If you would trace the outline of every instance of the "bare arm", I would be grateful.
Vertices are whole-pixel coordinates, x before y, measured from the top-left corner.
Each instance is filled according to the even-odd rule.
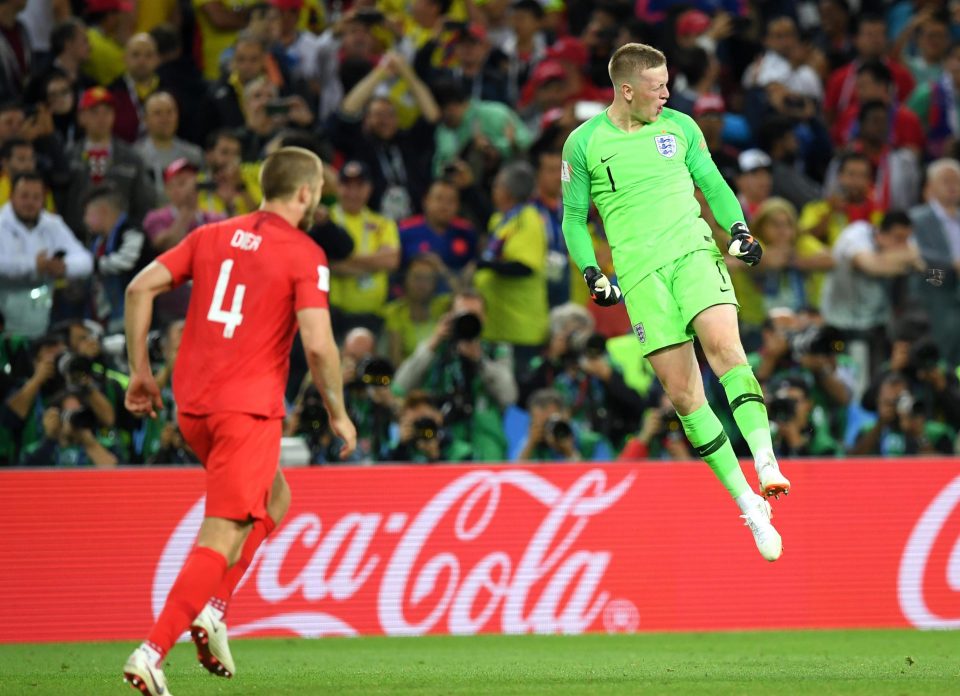
[[[125,313],[126,341],[130,374],[137,374],[145,369],[149,371],[149,360],[147,348],[147,337],[152,319],[153,301],[156,296],[173,288],[173,278],[169,270],[161,263],[153,261],[136,275],[126,288],[125,299]]]
[[[915,248],[909,248],[880,252],[863,251],[853,256],[852,265],[858,270],[868,275],[876,277],[892,277],[904,274],[914,268],[921,270],[925,267]]]
[[[359,118],[378,85],[386,79],[388,74],[382,63],[372,70],[344,96],[340,109],[341,113],[345,116],[352,118]]]
[[[113,468],[117,466],[118,460],[116,456],[102,445],[89,430],[84,430],[80,437],[81,444],[96,468]]]
[[[376,251],[370,254],[355,256],[339,262],[331,263],[331,268],[334,272],[353,275],[382,271],[393,271],[399,267],[401,255],[398,247],[382,247]]]
[[[440,118],[440,109],[431,91],[418,76],[409,62],[399,56],[396,63],[400,76],[405,80],[416,103],[420,110],[424,120],[432,124],[437,123]]]
[[[329,310],[322,308],[307,308],[296,312],[304,350],[313,381],[322,397],[331,420],[346,418],[347,414],[344,401],[339,352],[332,331]]]
[[[831,270],[834,267],[836,262],[832,255],[827,251],[823,251],[811,256],[801,257],[795,257],[793,261],[793,267],[802,272],[825,271]]]
[[[155,249],[160,252],[165,251],[171,248],[181,241],[188,231],[193,218],[192,214],[184,214],[183,211],[178,211],[176,216],[173,221],[169,226],[157,233],[152,242]]]

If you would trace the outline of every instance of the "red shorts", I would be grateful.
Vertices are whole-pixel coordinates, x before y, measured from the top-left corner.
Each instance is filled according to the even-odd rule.
[[[282,426],[282,418],[269,418],[242,413],[225,412],[200,416],[180,413],[178,417],[179,425],[184,438],[200,459],[206,471],[206,493],[205,516],[244,521],[265,518],[266,506],[279,463]]]

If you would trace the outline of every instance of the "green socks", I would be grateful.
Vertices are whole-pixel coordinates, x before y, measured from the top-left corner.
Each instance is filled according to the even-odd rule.
[[[749,365],[740,365],[733,368],[719,378],[724,388],[736,422],[755,459],[761,451],[772,450],[770,426],[761,387]]]
[[[738,461],[719,420],[712,410],[709,404],[705,404],[689,415],[679,417],[689,441],[697,450],[701,458],[705,460],[720,481],[735,499],[749,491],[749,487],[739,465]]]

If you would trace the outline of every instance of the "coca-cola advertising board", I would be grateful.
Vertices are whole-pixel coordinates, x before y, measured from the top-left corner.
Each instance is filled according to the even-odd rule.
[[[287,469],[294,499],[288,515],[263,546],[236,593],[228,616],[232,634],[321,636],[504,633],[556,633],[797,628],[960,627],[960,463],[956,459],[864,460],[787,462],[783,468],[793,482],[793,494],[774,502],[775,524],[784,538],[784,557],[772,564],[761,559],[734,503],[702,463],[659,463],[520,466],[404,466]],[[107,472],[72,470],[0,473],[0,507],[5,515],[0,550],[0,642],[125,639],[142,638],[159,611],[203,517],[203,476],[201,469],[128,469]]]

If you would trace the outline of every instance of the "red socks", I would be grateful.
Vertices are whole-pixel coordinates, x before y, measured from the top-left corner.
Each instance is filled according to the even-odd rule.
[[[224,556],[215,550],[205,547],[194,547],[183,566],[167,598],[163,609],[147,640],[163,657],[167,653],[182,633],[189,627],[221,582],[227,569],[227,562]]]
[[[275,529],[275,522],[267,516],[254,522],[242,548],[239,560],[231,567],[226,570],[218,587],[212,595],[210,602],[212,606],[224,613],[234,591],[252,562],[257,550],[266,537]]]

